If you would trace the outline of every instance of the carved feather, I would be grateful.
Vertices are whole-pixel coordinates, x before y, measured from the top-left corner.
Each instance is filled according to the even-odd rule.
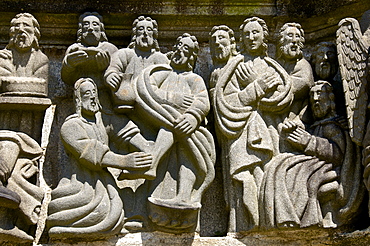
[[[357,20],[352,18],[345,18],[338,23],[339,27],[337,31],[337,39],[338,59],[342,78],[346,104],[349,129],[351,138],[357,145],[361,145],[366,128],[366,113],[368,97],[366,88],[367,86],[367,76],[368,72],[367,68],[368,50],[369,46],[364,38],[363,38],[359,24]]]

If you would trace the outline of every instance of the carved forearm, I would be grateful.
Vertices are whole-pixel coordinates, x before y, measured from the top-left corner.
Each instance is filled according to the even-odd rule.
[[[343,161],[343,153],[337,144],[329,141],[328,139],[315,136],[312,135],[310,140],[307,146],[304,151],[305,154],[318,157],[319,159],[327,162],[332,163],[336,166],[342,165],[341,164],[342,159]]]

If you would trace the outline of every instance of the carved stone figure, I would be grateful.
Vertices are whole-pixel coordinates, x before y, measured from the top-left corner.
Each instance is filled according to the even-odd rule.
[[[369,159],[370,153],[370,125],[367,118],[368,102],[368,91],[369,71],[368,73],[369,65],[369,52],[370,42],[369,33],[370,27],[368,26],[363,29],[365,31],[363,36],[362,34],[360,26],[357,20],[352,18],[345,18],[338,23],[339,27],[337,31],[337,46],[339,63],[345,97],[347,117],[349,130],[352,141],[358,145],[363,147],[363,164],[365,168],[363,174],[364,182],[368,191],[370,190],[369,173],[370,163]]]
[[[343,99],[344,98],[343,87],[339,73],[339,67],[337,53],[336,45],[331,42],[319,42],[315,47],[312,54],[311,61],[314,73],[315,81],[320,80],[324,80],[329,82],[333,86],[333,90],[335,95],[337,108],[337,113],[340,115],[345,115],[345,103]]]
[[[304,46],[305,39],[304,36],[304,32],[299,23],[286,23],[281,28],[279,32],[279,42],[277,48],[277,53],[278,61],[288,73],[292,82],[292,88],[294,96],[294,100],[290,108],[290,115],[287,117],[291,120],[296,120],[297,123],[302,120],[306,122],[310,120],[305,117],[306,108],[308,104],[308,92],[314,81],[312,69],[308,61],[303,56],[302,50]]]
[[[276,161],[272,161],[266,171],[262,187],[264,191],[261,205],[271,210],[264,214],[264,227],[307,227],[312,226],[335,227],[350,223],[356,213],[362,201],[363,189],[361,182],[361,161],[359,148],[351,142],[344,120],[336,114],[334,94],[331,85],[325,81],[316,81],[310,92],[310,101],[315,122],[307,131],[292,121],[285,121],[283,128],[287,133],[286,140],[298,151],[304,155],[286,153],[275,157]]]
[[[158,164],[155,179],[149,183],[150,193],[148,208],[152,227],[156,230],[178,233],[194,231],[197,224],[202,194],[214,178],[215,149],[212,136],[201,124],[208,112],[210,107],[207,90],[203,79],[198,75],[192,72],[199,48],[197,38],[186,33],[178,38],[174,50],[171,54],[171,67],[165,64],[150,66],[143,71],[136,81],[137,99],[136,113],[146,120],[146,127],[157,135],[157,140],[162,138],[160,151],[163,155]]]
[[[35,17],[28,13],[17,14],[11,21],[10,34],[10,40],[6,48],[0,51],[0,114],[1,120],[0,125],[0,129],[4,129],[23,132],[35,139],[39,140],[41,133],[41,129],[44,111],[51,103],[50,99],[45,98],[47,94],[49,61],[46,55],[39,49],[40,30],[40,26]],[[29,124],[23,124],[20,122],[29,122]]]
[[[279,123],[283,122],[289,112],[293,97],[291,80],[286,71],[275,61],[266,55],[268,30],[264,21],[256,16],[245,20],[240,29],[242,33],[241,38],[241,54],[228,61],[216,83],[213,101],[218,139],[225,159],[224,164],[224,185],[230,213],[229,231],[233,232],[250,230],[259,226],[260,220],[259,202],[258,198],[265,167],[272,157],[280,152],[279,143]]]
[[[210,81],[210,95],[212,100],[213,96],[213,92],[216,84],[219,77],[223,72],[223,67],[227,64],[229,60],[236,56],[238,54],[236,50],[236,42],[233,30],[224,24],[219,26],[214,26],[211,31],[209,35],[210,35],[210,48],[213,64],[213,66]]]
[[[89,78],[81,78],[75,84],[74,98],[76,107],[76,113],[68,117],[61,128],[61,137],[66,151],[70,157],[71,165],[70,174],[66,175],[52,192],[52,200],[49,205],[49,215],[48,219],[49,235],[54,238],[79,237],[91,237],[95,238],[118,233],[122,228],[124,215],[123,210],[123,204],[114,180],[106,167],[112,167],[132,171],[134,176],[149,169],[152,161],[151,155],[141,152],[137,152],[125,155],[116,154],[110,150],[108,134],[101,118],[101,108],[98,98],[97,85]],[[138,133],[127,126],[124,138],[131,138]]]
[[[13,78],[14,82],[10,78],[2,82],[2,92],[12,92],[12,85],[7,88],[6,83],[13,84],[13,88],[17,86],[17,84],[29,82],[31,85],[35,83],[34,87],[40,87],[40,83],[44,91],[38,91],[33,88],[26,88],[30,90],[34,89],[36,91],[28,91],[31,93],[38,93],[46,95],[46,91],[47,87],[45,87],[48,77],[48,66],[49,61],[45,54],[39,49],[40,26],[36,19],[30,13],[22,13],[16,15],[11,21],[10,36],[10,40],[6,48],[0,51],[0,77],[17,77],[20,79]],[[29,81],[25,78],[34,78],[34,80]]]
[[[115,45],[109,43],[106,35],[102,16],[95,12],[86,12],[79,17],[79,21],[77,35],[77,43],[71,45],[67,50],[62,63],[61,76],[62,80],[66,83],[72,85],[80,78],[90,78],[94,80],[98,87],[101,101],[105,110],[109,109],[110,101],[109,95],[105,85],[103,76],[105,71],[109,65],[111,57],[118,49]]]
[[[112,90],[113,98],[117,107],[115,108],[118,112],[132,107],[135,99],[133,95],[133,90],[130,83],[147,67],[154,64],[168,64],[168,60],[166,56],[159,52],[159,46],[157,41],[158,33],[158,27],[157,22],[149,17],[139,16],[133,23],[133,33],[132,40],[128,48],[121,49],[112,56],[112,61],[105,74],[106,83],[111,90]]]
[[[339,68],[337,56],[336,45],[331,42],[319,42],[315,47],[313,51],[312,58],[313,70],[315,77],[315,81],[319,80],[332,81],[337,73]]]
[[[139,126],[141,132],[145,135],[146,139],[150,139],[156,143],[160,144],[161,140],[155,142],[156,136],[151,135],[151,139],[146,132],[148,119],[137,117],[136,111],[131,111],[134,107],[136,96],[133,84],[134,82],[144,69],[153,64],[169,64],[168,58],[163,54],[159,52],[159,46],[157,41],[158,33],[158,26],[156,21],[149,17],[140,16],[133,22],[132,35],[132,39],[129,47],[118,50],[112,57],[111,62],[104,75],[106,86],[111,89],[114,110],[117,114],[111,117],[109,124],[111,125],[117,136],[121,136],[122,121],[121,116],[126,117],[121,113],[126,113],[129,118]],[[148,189],[146,184],[143,185],[144,180],[134,180],[129,182],[125,181],[122,188],[128,187],[129,192],[125,196],[125,208],[127,219],[125,226],[128,230],[133,231],[142,230],[146,225],[146,199],[148,196]],[[162,148],[150,144],[146,146],[141,144],[146,141],[138,140],[136,144],[131,144],[140,150],[144,150],[148,153],[152,153],[154,158],[153,163],[153,168],[145,174],[144,178],[153,179],[156,175],[156,170],[155,166],[161,153],[157,152]],[[127,179],[124,172],[122,172],[119,179]],[[120,147],[120,151],[125,148]]]
[[[0,175],[0,240],[30,241],[34,240],[36,226],[40,215],[42,199],[45,193],[39,184],[39,159],[43,156],[43,151],[38,142],[40,142],[44,111],[52,102],[46,98],[47,90],[49,60],[39,49],[40,26],[35,17],[27,13],[22,13],[17,15],[11,20],[10,35],[10,40],[6,48],[0,51],[0,82],[1,86],[0,93],[0,150],[1,154]]]
[[[0,130],[0,151],[1,155],[0,168],[0,237],[2,240],[29,241],[33,241],[33,231],[38,220],[41,207],[41,203],[43,198],[43,191],[36,183],[38,172],[38,160],[42,154],[42,150],[38,143],[27,135],[23,133],[4,130]]]

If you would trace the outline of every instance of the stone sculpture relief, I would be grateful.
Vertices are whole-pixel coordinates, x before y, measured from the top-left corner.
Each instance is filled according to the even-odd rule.
[[[131,82],[133,80],[147,67],[154,64],[168,64],[168,60],[166,56],[159,52],[159,47],[157,39],[158,35],[158,26],[156,21],[149,17],[140,16],[133,22],[132,35],[132,39],[128,48],[121,49],[112,56],[112,61],[105,74],[105,79],[107,86],[111,89],[115,105],[115,110],[118,112],[124,112],[133,108],[132,104],[134,104],[135,98]]]
[[[72,85],[80,78],[91,78],[98,85],[100,100],[105,111],[106,110],[110,110],[111,105],[108,91],[105,85],[103,76],[105,71],[110,63],[111,56],[118,50],[116,46],[108,42],[107,36],[106,35],[102,16],[95,12],[86,12],[79,17],[79,21],[77,35],[77,43],[71,45],[67,50],[62,64],[61,77],[65,83]]]
[[[40,216],[42,200],[44,196],[44,192],[39,183],[39,160],[44,156],[44,150],[40,147],[41,137],[41,131],[45,109],[52,103],[46,97],[47,93],[49,60],[39,47],[40,29],[39,23],[31,14],[23,13],[17,15],[11,20],[10,35],[10,40],[6,48],[0,51],[0,79],[1,83],[0,98],[0,150],[1,154],[0,171],[0,239],[29,242],[35,238],[36,225]]]
[[[338,57],[344,92],[345,97],[346,109],[349,130],[352,141],[358,145],[363,147],[362,155],[364,168],[363,175],[365,185],[368,191],[370,190],[369,179],[369,167],[370,125],[367,118],[368,104],[368,99],[369,63],[368,59],[369,55],[370,40],[369,36],[370,26],[364,27],[364,36],[362,33],[358,21],[352,18],[346,18],[341,20],[337,32],[337,43]]]
[[[313,226],[336,227],[348,222],[354,215],[362,200],[361,185],[358,181],[361,170],[359,166],[359,149],[352,144],[347,137],[345,120],[337,116],[335,109],[334,94],[329,83],[320,82],[313,87],[313,74],[310,64],[303,58],[302,51],[304,44],[304,31],[298,23],[286,23],[281,27],[277,49],[277,62],[266,55],[268,30],[264,21],[256,16],[245,20],[240,29],[241,33],[240,55],[233,55],[233,33],[226,26],[214,27],[210,35],[211,52],[215,68],[211,76],[211,93],[215,116],[216,132],[221,149],[224,171],[225,197],[230,211],[229,232],[236,232],[260,229],[306,227]],[[311,87],[312,108],[315,124],[308,111],[309,91]],[[342,156],[337,162],[334,157]],[[325,105],[321,108],[316,104]]]
[[[271,158],[279,152],[278,130],[278,123],[284,118],[278,114],[286,115],[293,98],[290,78],[286,71],[274,60],[266,56],[268,31],[266,24],[262,19],[254,17],[246,19],[240,28],[241,32],[241,55],[236,56],[228,61],[215,84],[213,99],[216,129],[221,143],[222,153],[230,156],[224,160],[224,173],[225,187],[230,187],[225,191],[230,208],[229,232],[244,231],[259,227],[260,216],[258,199],[264,172],[264,167]]]
[[[27,82],[32,85],[29,89],[31,91],[25,91],[22,93],[27,93],[44,96],[46,95],[47,86],[45,87],[48,77],[48,73],[49,61],[45,54],[39,49],[40,26],[36,19],[31,14],[25,13],[17,14],[11,21],[10,36],[10,41],[6,48],[0,51],[0,77],[12,77],[2,82],[2,93],[14,93],[18,94],[22,92],[17,89],[23,85],[17,85]],[[15,81],[11,81],[12,78]]]
[[[214,176],[215,149],[212,135],[205,128],[200,125],[209,111],[210,105],[207,91],[203,79],[192,71],[195,64],[199,47],[197,39],[186,33],[178,38],[173,51],[170,55],[170,65],[152,65],[145,69],[135,81],[137,90],[136,109],[137,114],[151,123],[145,126],[157,135],[156,140],[162,139],[161,143],[160,158],[156,172],[156,178],[149,183],[150,194],[148,206],[148,214],[152,227],[156,230],[178,233],[194,231],[198,223],[198,214],[201,207],[200,203],[202,194],[212,181]]]
[[[85,237],[96,238],[117,234],[122,229],[124,216],[123,205],[115,180],[106,167],[110,167],[129,170],[135,173],[147,171],[150,167],[152,160],[152,155],[141,152],[137,152],[125,155],[116,154],[109,149],[109,138],[101,116],[101,107],[98,97],[98,91],[97,86],[91,78],[81,78],[74,84],[74,99],[77,112],[67,118],[61,128],[61,139],[70,158],[71,164],[70,174],[63,178],[52,192],[52,200],[49,205],[48,227],[50,237],[55,238]]]
[[[0,97],[0,129],[5,129],[24,132],[35,139],[39,139],[41,134],[41,127],[43,123],[43,117],[44,111],[52,102],[46,98],[48,87],[49,61],[46,55],[39,48],[40,26],[38,22],[31,14],[25,13],[15,15],[11,22],[9,43],[4,50],[0,50],[0,78],[1,82]],[[29,122],[29,124],[24,124],[21,122]]]
[[[135,103],[137,97],[133,83],[145,68],[151,65],[158,64],[168,64],[169,62],[166,56],[159,52],[159,47],[157,39],[158,35],[158,26],[156,21],[149,17],[140,16],[132,23],[132,38],[129,47],[118,50],[112,56],[111,62],[104,76],[105,85],[110,88],[113,108],[115,114],[111,116],[107,123],[115,133],[118,139],[114,140],[114,145],[119,145],[123,143],[124,146],[113,146],[121,153],[127,153],[127,151],[141,150],[145,152],[153,154],[153,167],[147,172],[141,175],[141,178],[152,179],[156,178],[156,168],[154,168],[158,162],[161,153],[157,153],[160,149],[161,139],[156,140],[156,136],[148,136],[146,127],[147,119],[137,117],[137,112],[134,108]],[[125,227],[128,231],[146,230],[147,226],[147,210],[146,206],[148,194],[148,186],[143,179],[136,179],[129,181],[131,175],[127,176],[125,170],[117,174],[116,170],[111,170],[118,180],[125,180],[127,181],[118,182],[124,190],[125,210],[126,214]],[[131,126],[141,132],[146,138],[152,140],[148,142],[143,138],[139,137],[127,139],[129,141],[121,141],[122,135],[126,131],[121,129],[126,125]]]
[[[312,54],[311,58],[311,62],[313,69],[315,81],[320,80],[324,80],[329,82],[333,87],[334,93],[336,96],[337,114],[345,116],[345,107],[343,88],[339,71],[339,67],[337,51],[335,43],[329,42],[319,42],[315,47]]]
[[[284,187],[287,191],[276,194],[292,201],[301,227],[316,225],[326,228],[339,226],[350,223],[352,219],[357,212],[363,197],[361,178],[361,161],[359,148],[351,140],[348,133],[346,120],[336,114],[335,98],[332,86],[326,81],[318,80],[310,90],[310,104],[315,121],[306,131],[291,121],[285,121],[283,128],[289,135],[284,139],[305,156],[296,155],[285,160],[273,171],[284,172],[285,184],[279,184],[279,176],[274,178],[271,172],[268,178],[275,179],[275,187]]]
[[[80,16],[77,42],[68,48],[62,64],[61,78],[66,83],[74,86],[74,98],[76,113],[66,118],[61,128],[61,139],[70,161],[70,166],[51,194],[52,199],[48,207],[47,229],[49,237],[57,240],[69,238],[97,239],[131,231],[162,231],[176,234],[199,231],[199,217],[202,195],[214,178],[216,156],[213,136],[203,125],[212,103],[213,113],[211,120],[220,146],[227,208],[229,212],[229,232],[312,227],[334,228],[351,223],[358,213],[363,197],[362,174],[369,191],[370,147],[370,125],[367,118],[369,51],[370,41],[368,28],[363,37],[356,19],[346,18],[340,22],[337,34],[337,50],[332,42],[320,42],[314,49],[310,63],[303,57],[304,31],[299,23],[285,23],[278,34],[276,58],[270,58],[267,52],[269,32],[265,21],[257,17],[247,18],[240,27],[240,41],[238,45],[233,30],[225,25],[213,27],[210,33],[210,49],[213,63],[209,95],[202,77],[194,73],[199,45],[196,37],[186,33],[178,37],[173,51],[165,55],[159,51],[157,22],[149,17],[140,16],[133,23],[131,42],[128,47],[118,50],[106,37],[102,16],[95,12],[87,12]],[[41,139],[42,122],[45,110],[52,102],[47,98],[48,59],[39,49],[40,26],[32,14],[17,14],[11,22],[10,41],[6,48],[0,51],[0,154],[0,236],[8,240],[33,241],[44,194],[39,184],[39,162],[45,155]],[[34,123],[30,126],[20,123],[28,120]],[[343,97],[346,103],[346,113],[339,110],[344,108]],[[18,115],[14,120],[10,117],[16,110]],[[361,163],[366,167],[363,173]]]

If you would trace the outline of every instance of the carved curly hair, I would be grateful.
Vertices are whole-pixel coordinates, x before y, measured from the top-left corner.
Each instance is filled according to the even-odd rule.
[[[136,34],[137,24],[141,21],[148,21],[152,23],[153,27],[153,38],[154,43],[153,48],[157,51],[159,51],[159,45],[157,40],[158,36],[158,25],[156,21],[150,17],[139,16],[137,19],[135,19],[132,25],[132,36],[130,44],[129,43],[128,48],[135,48],[136,42]]]

